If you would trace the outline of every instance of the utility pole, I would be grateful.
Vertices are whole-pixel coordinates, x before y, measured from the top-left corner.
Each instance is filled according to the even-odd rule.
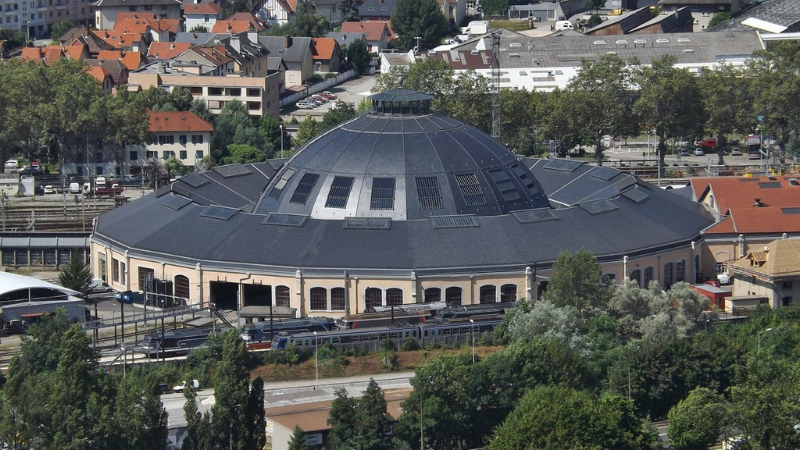
[[[500,30],[495,30],[491,32],[492,42],[492,86],[493,90],[492,105],[492,137],[499,139],[501,131],[500,116],[500,69],[499,65],[500,45]]]

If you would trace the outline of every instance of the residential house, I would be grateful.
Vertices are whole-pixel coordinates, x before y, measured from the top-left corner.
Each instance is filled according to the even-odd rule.
[[[181,21],[177,19],[154,19],[132,18],[120,19],[119,14],[114,27],[115,31],[128,34],[139,34],[143,35],[148,43],[153,41],[166,42],[170,42],[178,30]]]
[[[197,47],[192,47],[182,54],[176,57],[172,61],[172,67],[174,72],[183,72],[198,75],[218,77],[224,76],[234,71],[234,60],[226,51],[225,46],[219,46]]]
[[[256,32],[245,33],[233,34],[219,40],[220,44],[224,45],[227,53],[232,56],[234,61],[232,73],[240,76],[249,77],[264,77],[269,74],[268,49],[259,42]]]
[[[205,28],[206,31],[211,31],[217,21],[223,19],[223,8],[212,1],[203,3],[200,3],[199,0],[195,0],[195,2],[184,6],[185,29],[189,32],[200,27]]]
[[[745,257],[730,265],[730,269],[733,276],[733,287],[734,299],[745,300],[749,298],[766,298],[766,303],[773,308],[784,307],[800,301],[800,239],[781,238],[769,242],[759,249],[749,251]]]
[[[445,17],[450,25],[454,27],[460,27],[467,17],[467,13],[466,0],[437,0]]]
[[[796,178],[789,176],[782,177],[718,177],[703,179],[692,178],[691,185],[696,199],[713,214],[718,221],[705,231],[706,248],[708,253],[703,270],[707,275],[729,271],[732,264],[752,252],[761,250],[772,241],[784,236],[791,237],[800,237],[800,209],[797,202],[800,197],[800,186]]]
[[[314,0],[315,11],[316,15],[324,17],[330,24],[337,24],[342,22],[341,13],[339,9],[340,0]]]
[[[135,70],[148,62],[148,59],[141,52],[129,52],[117,50],[103,50],[105,51],[100,51],[96,57],[97,60],[110,60],[119,61],[123,66],[129,70]],[[124,81],[121,83],[116,84],[123,84],[128,81]],[[125,74],[125,80],[127,80],[127,74]],[[114,74],[112,70],[112,77]]]
[[[147,54],[148,60],[152,61],[159,60],[170,60],[187,51],[188,51],[192,44],[187,42],[152,42],[149,47]]]
[[[653,15],[649,8],[644,7],[618,16],[609,16],[609,19],[591,28],[586,28],[586,34],[597,36],[631,34],[656,34],[686,32],[693,32],[693,18],[689,7],[680,8],[673,11],[666,11],[661,14]]]
[[[112,91],[115,85],[114,81],[109,71],[102,67],[102,65],[89,65],[86,72],[98,81],[104,93],[108,94],[112,93]]]
[[[98,29],[113,29],[116,19],[118,13],[125,12],[133,12],[154,13],[156,18],[167,19],[181,19],[182,15],[181,4],[180,0],[98,0],[90,5],[95,9],[95,24]]]
[[[184,57],[182,61],[163,61],[159,63],[150,64],[130,73],[128,85],[130,89],[140,89],[145,90],[151,87],[158,87],[168,91],[175,87],[181,86],[189,90],[195,98],[205,101],[210,113],[219,114],[227,102],[236,99],[245,104],[250,115],[254,117],[270,116],[279,118],[280,72],[269,73],[266,77],[249,77],[217,75],[200,75],[204,68],[187,61]],[[206,59],[208,49],[191,53],[198,59]],[[233,59],[227,56],[229,60],[226,66],[233,67]],[[212,67],[210,62],[205,68]]]
[[[49,66],[59,59],[65,56],[63,48],[57,45],[51,45],[44,47],[24,47],[20,56],[20,59],[27,61],[31,61],[40,62],[47,66]]]
[[[315,72],[339,72],[342,64],[342,54],[341,49],[335,39],[327,37],[322,38],[313,38],[314,48],[313,59]]]
[[[731,31],[758,30],[768,33],[793,33],[800,32],[800,6],[796,0],[766,0],[759,2],[752,3],[749,8],[739,11],[739,3],[731,3],[730,10],[733,17],[729,20],[722,23],[713,28],[713,31]]]
[[[270,56],[281,56],[287,68],[285,74],[285,80],[284,85],[286,89],[303,85],[313,73],[314,66],[313,62],[314,46],[313,39],[308,37],[293,37],[289,36],[285,37],[275,36],[259,36],[258,41],[269,50]]]
[[[101,39],[113,49],[116,50],[123,50],[127,52],[142,52],[148,48],[150,40],[148,36],[143,34],[119,32],[114,30],[99,30],[95,32],[97,37]]]
[[[64,47],[77,44],[85,45],[89,55],[96,57],[100,51],[107,50],[114,50],[114,47],[110,45],[98,36],[99,31],[90,29],[86,27],[77,27],[71,29],[58,39]]]
[[[739,12],[740,6],[739,0],[661,0],[660,3],[664,12],[671,12],[686,7],[690,9],[693,20],[693,30],[697,32],[706,30],[711,19],[716,13],[722,12],[726,12],[734,15]]]
[[[326,33],[326,37],[335,39],[340,47],[346,48],[352,43],[358,40],[364,40],[366,44],[366,37],[365,33],[352,33],[332,32]]]
[[[357,33],[366,35],[368,51],[378,53],[388,47],[388,43],[394,36],[390,22],[382,20],[371,20],[373,21],[350,22],[343,22],[341,29],[341,33]]]
[[[48,13],[47,0],[22,1],[14,0],[0,0],[0,28],[18,30],[33,39],[46,37],[48,30]],[[68,11],[72,11],[77,18],[78,14],[77,5],[75,10],[65,8],[64,14]],[[70,2],[64,1],[64,5]]]
[[[271,24],[285,25],[293,15],[297,9],[298,0],[261,0],[252,10],[253,14],[259,19],[267,22]]]
[[[126,84],[128,80],[128,75],[130,70],[124,63],[122,58],[118,58],[108,57],[110,58],[94,59],[85,60],[85,63],[90,66],[95,66],[102,67],[110,75],[112,83],[112,88]],[[138,68],[138,66],[134,68],[134,70]]]
[[[396,7],[396,0],[365,0],[359,5],[358,12],[359,18],[363,21],[387,21],[389,20]]]

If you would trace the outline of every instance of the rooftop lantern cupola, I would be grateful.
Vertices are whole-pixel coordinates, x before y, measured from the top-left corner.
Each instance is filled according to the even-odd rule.
[[[431,113],[430,106],[433,96],[402,88],[396,88],[369,97],[372,102],[372,114],[401,115],[422,115]]]

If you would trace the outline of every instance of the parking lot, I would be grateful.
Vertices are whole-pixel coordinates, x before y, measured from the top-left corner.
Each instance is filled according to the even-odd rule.
[[[328,89],[332,93],[338,97],[337,100],[330,101],[314,109],[300,109],[293,105],[288,105],[281,109],[281,115],[284,121],[289,122],[294,117],[301,121],[307,116],[319,118],[329,111],[332,105],[337,101],[342,101],[353,104],[357,106],[363,99],[371,95],[371,90],[377,80],[377,76],[360,76]]]

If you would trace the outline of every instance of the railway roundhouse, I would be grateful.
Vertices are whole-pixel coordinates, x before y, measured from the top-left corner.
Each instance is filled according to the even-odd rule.
[[[597,256],[605,275],[618,281],[632,277],[643,286],[655,279],[668,288],[673,282],[702,280],[703,230],[714,222],[701,205],[651,185],[614,168],[594,166],[571,160],[525,158],[511,153],[499,142],[482,131],[430,110],[431,97],[401,88],[372,96],[372,111],[321,133],[286,160],[271,160],[263,163],[223,166],[182,178],[148,196],[100,216],[91,237],[92,270],[117,290],[160,291],[165,303],[214,304],[221,308],[238,310],[244,317],[262,317],[270,305],[281,316],[340,316],[362,313],[373,307],[445,301],[451,306],[512,301],[522,297],[539,298],[558,253],[586,248]]]

